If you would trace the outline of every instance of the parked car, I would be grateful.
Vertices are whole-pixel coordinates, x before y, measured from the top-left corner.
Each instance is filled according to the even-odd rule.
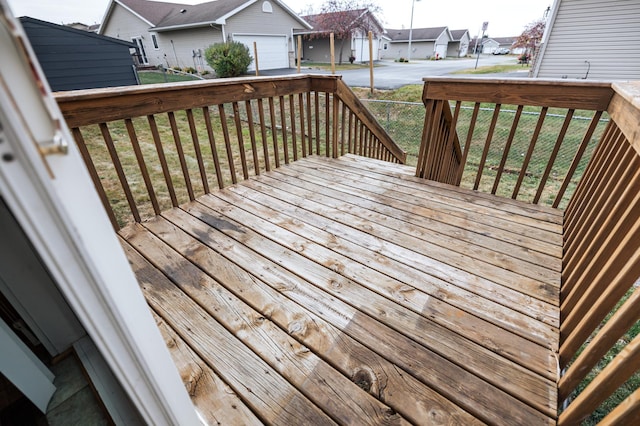
[[[508,54],[510,53],[510,50],[506,48],[498,48],[500,49],[496,49],[493,53],[493,55],[497,55]]]

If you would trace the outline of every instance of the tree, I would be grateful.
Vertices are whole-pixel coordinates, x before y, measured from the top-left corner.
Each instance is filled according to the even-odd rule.
[[[253,60],[250,55],[249,50],[245,45],[239,42],[227,42],[225,43],[217,43],[208,47],[205,51],[205,58],[207,62],[215,71],[217,76],[222,78],[239,76],[246,73],[249,66]]]
[[[521,47],[525,48],[525,54],[531,58],[535,58],[535,55],[543,37],[546,25],[546,19],[541,19],[528,25],[522,33],[516,40],[513,46],[516,47]]]
[[[376,4],[367,2],[360,0],[327,0],[322,6],[319,14],[313,15],[306,17],[310,22],[316,32],[309,35],[309,39],[324,37],[330,33],[334,33],[335,39],[340,41],[339,52],[339,64],[342,64],[344,46],[346,41],[350,41],[356,33],[361,32],[366,35],[370,31],[377,33],[378,25],[373,13],[378,12],[379,8]]]

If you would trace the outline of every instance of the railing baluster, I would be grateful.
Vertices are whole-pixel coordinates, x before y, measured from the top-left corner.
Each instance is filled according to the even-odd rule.
[[[274,101],[273,97],[269,97],[268,101],[269,105],[270,124],[272,137],[273,147],[274,162],[276,168],[280,167],[280,153],[278,144],[277,131],[277,123],[276,119]]]
[[[492,194],[496,194],[507,159],[510,153],[511,146],[513,142],[518,126],[521,115],[524,107],[520,104],[517,108],[513,121],[509,135],[505,144],[501,161],[499,165],[491,192]]]
[[[454,115],[448,129],[448,135],[447,144],[445,150],[445,154],[449,160],[448,162],[442,161],[443,166],[439,175],[440,179],[444,179],[447,183],[452,183],[451,172],[452,166],[454,163],[455,155],[456,151],[454,145],[456,139],[457,133],[456,129],[462,102],[461,101],[457,101],[455,106]]]
[[[151,180],[139,143],[132,120],[128,118],[129,119],[125,119],[125,124],[134,152],[140,170],[144,181],[147,192],[153,208],[154,214],[159,216],[160,210]]]
[[[224,185],[218,153],[213,130],[209,108],[205,106],[202,110],[210,146],[214,163],[214,167],[216,172],[216,177],[219,189],[223,189]]]
[[[268,145],[268,140],[266,132],[266,126],[264,108],[263,101],[260,97],[258,100],[258,110],[260,123],[261,135],[265,165],[265,171],[271,171],[270,163],[270,159]]]
[[[240,118],[239,107],[237,102],[233,102],[232,107],[234,115],[234,121],[235,125],[241,164],[242,167],[243,177],[245,180],[249,178],[248,171],[248,167],[246,157],[242,127],[241,119]]]
[[[315,96],[315,125],[316,147],[316,155],[320,155],[321,151],[320,150],[320,120],[319,116],[320,112],[319,103],[319,94],[318,92],[314,92]]]
[[[325,109],[324,113],[325,125],[325,156],[330,158],[331,154],[331,146],[332,142],[330,129],[331,127],[330,104],[331,100],[329,96],[329,93],[325,92],[324,94],[325,98]]]
[[[341,125],[341,135],[340,139],[341,149],[341,155],[345,155],[345,132],[346,114],[347,108],[346,110],[346,106],[347,105],[342,102]]]
[[[589,143],[592,136],[595,131],[603,111],[596,111],[588,129],[577,152],[576,153],[570,167],[553,204],[554,209],[558,207],[570,182]]]
[[[307,150],[305,134],[305,115],[304,111],[305,111],[303,94],[299,92],[298,97],[299,112],[301,143],[302,157],[305,158],[307,157]]]
[[[332,127],[333,131],[332,138],[332,150],[333,158],[338,158],[339,154],[338,149],[338,130],[339,116],[338,118],[339,110],[339,104],[338,100],[334,95],[332,105],[333,103],[333,108]]]
[[[279,100],[279,107],[281,120],[281,125],[283,140],[283,147],[285,164],[289,164],[289,153],[288,146],[287,127],[287,123],[285,113],[284,97],[280,95]]]
[[[475,102],[474,109],[469,124],[469,128],[467,133],[467,137],[465,143],[464,149],[457,174],[456,181],[456,185],[460,185],[464,171],[470,148],[480,107],[480,102]]]
[[[306,94],[306,106],[307,116],[308,138],[308,155],[313,155],[313,141],[312,124],[311,93],[309,90]]]
[[[230,173],[232,179],[232,183],[237,183],[237,179],[233,155],[230,138],[227,121],[226,115],[223,104],[218,104],[218,110],[225,143],[225,146]]]
[[[353,147],[356,136],[355,137],[356,131],[354,124],[354,116],[353,112],[349,111],[348,132],[348,137],[347,144],[348,142],[347,151],[348,153],[352,153],[354,152]]]
[[[425,118],[419,151],[418,155],[416,171],[416,177],[427,178],[427,171],[426,167],[427,161],[427,157],[430,147],[433,142],[432,136],[432,132],[435,120],[435,101],[428,99],[425,103]]]
[[[177,207],[178,205],[177,197],[164,151],[163,145],[160,137],[156,121],[154,115],[148,115],[147,118],[152,134],[158,158],[160,162],[164,177],[173,207]]]
[[[566,400],[575,387],[580,383],[600,360],[618,340],[628,330],[636,323],[640,309],[640,291],[634,290],[632,294],[621,307],[606,323],[588,345],[571,365],[566,372],[560,379],[558,385],[558,400],[560,403]]]
[[[106,194],[90,154],[87,148],[86,143],[79,128],[76,127],[71,130],[82,157],[87,167],[95,187],[102,202],[105,208],[106,212],[113,227],[117,232],[120,228],[119,224],[116,218],[112,207]]]
[[[293,161],[298,161],[298,154],[297,131],[296,126],[295,107],[294,96],[289,94],[289,112],[291,119],[291,125],[292,143],[293,157]]]
[[[252,107],[250,100],[245,100],[245,107],[249,129],[253,162],[254,164],[254,172],[256,176],[260,174],[260,167],[258,155],[254,123]]]
[[[142,222],[133,196],[121,163],[114,145],[110,132],[106,123],[100,123],[99,127],[115,169],[119,180],[129,205],[132,214],[136,222]]]
[[[534,195],[533,204],[538,204],[545,186],[554,164],[558,154],[560,147],[563,142],[572,119],[575,111],[574,109],[569,109],[566,116],[555,144],[544,172],[541,178],[539,186],[535,196]]]
[[[191,109],[187,109],[186,112],[191,135],[198,165],[202,183],[203,187],[204,193],[210,193],[206,172],[200,147],[199,139],[197,133],[197,127],[196,129],[193,113]]]
[[[541,109],[540,115],[538,120],[533,134],[519,174],[518,179],[514,187],[512,194],[512,199],[516,199],[519,193],[521,185],[525,178],[527,169],[540,134],[548,109],[546,106]]]
[[[486,139],[485,144],[478,169],[473,189],[476,190],[479,188],[480,183],[483,173],[486,161],[487,156],[490,148],[491,143],[501,108],[501,104],[496,104],[495,106],[493,115]]]
[[[168,116],[176,149],[178,156],[184,179],[185,184],[188,194],[189,198],[191,201],[195,200],[195,196],[191,182],[188,168],[186,162],[185,156],[183,151],[181,139],[177,125],[174,112],[169,112]]]

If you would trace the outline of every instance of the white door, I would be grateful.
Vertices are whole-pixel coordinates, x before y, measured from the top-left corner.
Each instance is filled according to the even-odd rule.
[[[249,48],[250,55],[254,60],[248,70],[255,70],[256,63],[254,55],[254,47],[253,43],[256,42],[258,57],[258,64],[259,70],[289,68],[288,45],[286,35],[241,35],[233,34],[233,40],[244,44]]]
[[[446,58],[447,51],[447,47],[449,47],[445,44],[436,44],[435,47],[435,51],[434,53],[440,58]]]
[[[369,55],[369,44],[368,37],[363,38],[355,38],[354,49],[356,60],[356,62],[365,62],[370,60]],[[380,59],[379,50],[380,49],[379,42],[378,38],[373,38],[372,40],[373,60],[375,61]]]

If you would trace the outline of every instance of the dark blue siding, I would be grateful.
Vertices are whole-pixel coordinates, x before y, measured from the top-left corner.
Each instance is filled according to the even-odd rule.
[[[131,85],[137,84],[134,68],[134,63],[129,51],[134,45],[130,43],[104,36],[26,17],[20,19],[31,44],[53,91],[58,91]]]

